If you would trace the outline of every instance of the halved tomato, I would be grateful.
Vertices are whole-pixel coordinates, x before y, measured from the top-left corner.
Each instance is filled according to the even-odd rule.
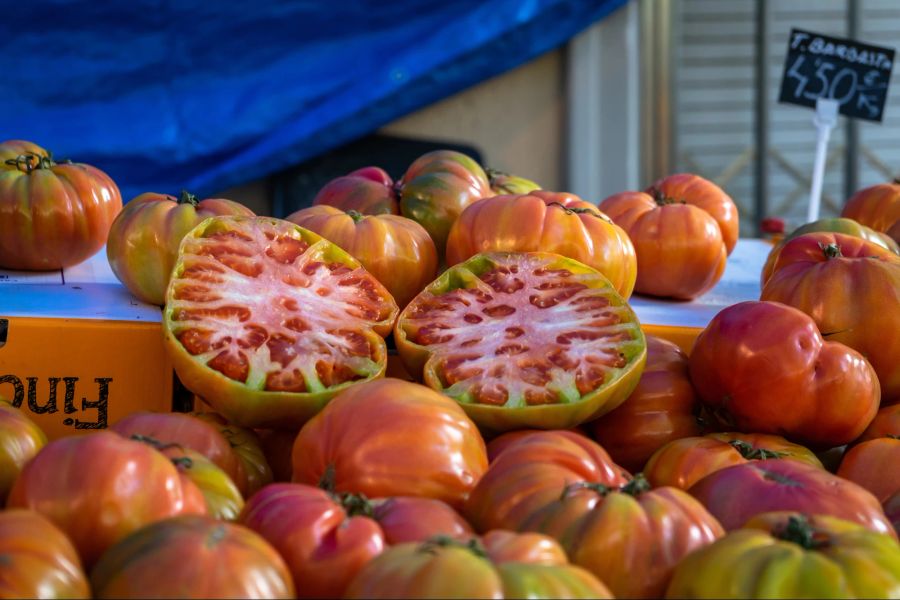
[[[605,413],[622,403],[637,384],[646,359],[646,343],[634,312],[603,275],[590,267],[553,253],[482,253],[449,269],[413,300],[403,311],[393,333],[401,357],[411,375],[420,377],[430,387],[456,399],[478,425],[498,431],[518,428],[565,429]]]
[[[223,216],[208,218],[184,237],[167,292],[164,316],[164,339],[177,373],[186,388],[199,395],[230,421],[246,427],[296,427],[321,409],[333,395],[353,384],[383,376],[388,352],[383,337],[389,332],[399,309],[387,290],[350,255],[318,235],[286,221],[272,218]]]

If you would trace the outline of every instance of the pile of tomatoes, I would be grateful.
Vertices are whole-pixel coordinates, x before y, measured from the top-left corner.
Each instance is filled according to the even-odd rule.
[[[694,174],[671,175],[642,192],[622,192],[595,205],[572,194],[547,191],[525,178],[485,170],[468,156],[444,150],[423,155],[396,181],[374,166],[327,183],[310,206],[283,219],[257,216],[231,200],[145,193],[124,205],[113,181],[92,166],[57,161],[34,143],[0,143],[0,267],[32,269],[65,267],[106,247],[112,271],[137,298],[162,306],[164,342],[180,380],[195,396],[194,413],[134,413],[104,431],[49,441],[24,413],[0,402],[0,595],[25,597],[482,598],[751,598],[784,597],[900,598],[900,184],[861,189],[840,217],[806,224],[774,245],[761,275],[761,298],[724,308],[699,335],[689,355],[670,341],[645,335],[628,301],[632,293],[689,301],[717,284],[738,236],[738,210],[723,189]]]

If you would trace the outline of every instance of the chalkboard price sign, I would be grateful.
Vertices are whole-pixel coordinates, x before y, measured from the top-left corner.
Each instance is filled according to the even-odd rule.
[[[851,40],[832,37],[799,29],[792,29],[790,36],[779,98],[779,102],[815,107],[818,97],[835,99],[839,104],[839,111],[842,115],[881,122],[895,54],[893,49],[865,44]]]

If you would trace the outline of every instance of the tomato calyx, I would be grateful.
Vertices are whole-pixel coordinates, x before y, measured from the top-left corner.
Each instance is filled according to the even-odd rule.
[[[419,546],[418,552],[436,555],[441,548],[459,548],[467,550],[479,558],[488,558],[488,554],[486,549],[476,537],[464,542],[445,535],[439,535],[430,538]]]
[[[658,206],[664,206],[672,204],[686,204],[686,201],[672,197],[666,196],[664,192],[658,188],[653,187],[648,191]]]
[[[843,256],[839,245],[835,243],[825,244],[820,242],[818,245],[823,252],[826,259],[831,259],[844,257]]]
[[[4,163],[9,165],[14,166],[20,171],[30,174],[34,169],[50,169],[56,164],[52,159],[51,155],[42,155],[32,152],[28,152],[17,156],[15,159],[7,159]],[[69,164],[72,161],[64,161]]]
[[[784,526],[779,528],[772,532],[773,537],[781,540],[795,543],[807,550],[813,550],[822,548],[828,546],[830,542],[827,535],[814,529],[805,516],[799,515],[791,515]]]
[[[763,448],[755,448],[748,442],[741,440],[732,440],[727,443],[740,453],[742,457],[748,460],[757,460],[780,459],[788,454],[784,452],[774,451]]]
[[[153,437],[135,433],[130,436],[129,439],[147,444],[158,451],[162,452],[170,448],[184,449],[182,445],[175,442],[165,443]],[[193,468],[195,462],[190,457],[186,456],[180,457],[169,457],[170,462],[177,468],[189,470]]]
[[[650,490],[652,486],[646,478],[641,473],[637,473],[633,479],[618,488],[595,482],[576,482],[566,485],[561,495],[560,500],[565,500],[578,490],[589,490],[595,492],[604,497],[615,491],[627,494],[633,497],[637,497],[643,493]]]
[[[374,506],[365,494],[358,494],[350,492],[337,492],[335,488],[336,486],[336,472],[333,464],[329,464],[319,481],[317,487],[327,493],[332,500],[343,508],[349,517],[361,516],[374,518]]]
[[[185,190],[182,190],[180,196],[176,201],[178,205],[189,204],[194,207],[197,207],[199,203],[197,196],[192,194]]]
[[[563,209],[566,214],[588,214],[601,219],[611,222],[608,218],[605,219],[603,215],[599,213],[596,209],[583,207],[567,207],[559,202],[551,202],[546,206],[556,206]]]
[[[364,219],[366,215],[363,214],[358,211],[352,209],[345,212],[353,221],[356,224],[360,223]]]

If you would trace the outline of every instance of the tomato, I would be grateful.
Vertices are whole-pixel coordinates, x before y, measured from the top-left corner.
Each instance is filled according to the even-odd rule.
[[[136,531],[106,551],[91,573],[91,584],[96,598],[294,598],[295,589],[286,565],[275,549],[257,534],[242,526],[201,516],[180,516],[156,522]]]
[[[439,534],[458,538],[472,535],[470,527],[452,508],[440,501],[423,498],[398,498],[370,501],[364,497],[350,494],[335,494],[309,485],[281,483],[267,486],[249,500],[240,518],[240,523],[259,533],[282,555],[298,587],[297,596],[307,598],[341,597],[351,578],[365,565],[389,545],[426,539]]]
[[[508,195],[491,197],[476,201],[466,208],[450,230],[446,251],[447,264],[452,266],[482,252],[517,252],[540,251],[556,253],[578,261],[596,269],[604,275],[624,298],[628,298],[633,290],[637,271],[637,263],[633,245],[624,230],[615,224],[595,206],[572,194],[537,190],[525,195]]]
[[[122,201],[119,189],[110,177],[95,167],[80,163],[54,161],[46,151],[32,143],[15,140],[0,144],[0,157],[7,157],[0,172],[0,268],[27,270],[54,270],[78,264],[97,253],[106,242],[111,223],[122,208]]]
[[[291,455],[294,442],[299,430],[260,429],[256,430],[266,461],[270,465],[272,474],[272,482],[291,482],[293,472]]]
[[[274,478],[272,469],[264,452],[260,438],[253,430],[235,425],[216,412],[197,410],[195,405],[195,411],[190,414],[213,425],[224,436],[243,467],[240,479],[236,482],[241,490],[244,497],[249,497],[264,486],[272,482]]]
[[[340,394],[322,411],[301,428],[293,448],[293,482],[318,485],[327,474],[333,477],[334,491],[364,494],[369,497],[416,496],[442,500],[455,507],[459,507],[487,468],[486,447],[474,424],[456,403],[432,390],[414,383],[389,378],[355,385]]]
[[[613,598],[606,586],[585,570],[567,563],[562,552],[554,542],[543,536],[521,536],[504,532],[493,532],[486,535],[483,543],[474,538],[467,542],[454,540],[444,537],[434,538],[421,544],[413,543],[402,544],[388,550],[372,561],[352,580],[344,598]]]
[[[861,353],[871,364],[880,382],[882,402],[886,404],[900,402],[900,284],[900,256],[868,241],[838,233],[811,233],[794,239],[784,246],[773,269],[773,274],[762,289],[761,299],[781,302],[799,309],[813,318],[820,331],[831,341],[843,343]]]
[[[87,598],[91,596],[89,585],[76,550],[66,535],[49,520],[40,514],[31,510],[12,509],[0,512],[0,584],[0,595],[4,598]]]
[[[421,224],[433,239],[439,255],[443,256],[450,228],[466,206],[479,199],[493,195],[487,176],[480,165],[465,154],[448,150],[439,150],[424,154],[412,163],[398,183],[400,191],[400,214]]]
[[[843,458],[837,471],[837,475],[858,484],[876,496],[880,502],[885,502],[893,495],[900,491],[900,436],[866,440],[848,449]]]
[[[891,226],[886,230],[885,234],[900,246],[900,219]]]
[[[488,177],[491,190],[495,195],[514,194],[527,194],[533,191],[542,189],[539,184],[531,180],[504,172],[492,169],[486,169],[485,171]]]
[[[822,514],[851,520],[877,532],[894,534],[877,499],[861,486],[832,474],[821,468],[793,460],[753,461],[724,468],[709,474],[689,488],[689,493],[699,500],[720,522],[728,531],[742,527],[752,517],[763,512],[793,510],[811,514]]]
[[[864,239],[890,250],[896,254],[900,254],[900,246],[887,235],[860,224],[852,219],[841,217],[837,218],[827,218],[804,224],[779,241],[770,252],[764,265],[761,275],[761,283],[763,287],[770,277],[781,250],[787,242],[795,238],[808,233],[825,232],[840,233]]]
[[[47,442],[46,435],[24,412],[14,407],[0,397],[0,507],[4,504],[12,486],[25,464],[34,457]]]
[[[799,310],[777,302],[747,301],[730,306],[719,312],[697,338],[689,360],[691,379],[701,400],[723,427],[736,431],[776,434],[803,445],[826,448],[848,443],[858,436],[872,420],[878,408],[880,395],[878,380],[873,369],[860,353],[840,343],[824,340],[812,318]]]
[[[671,486],[686,490],[705,476],[722,468],[755,460],[797,460],[821,468],[825,468],[813,452],[804,447],[791,443],[779,436],[763,434],[715,433],[700,437],[688,437],[672,441],[659,448],[648,461],[643,472],[653,486]]]
[[[397,191],[393,179],[380,167],[369,166],[357,170],[329,182],[317,193],[312,202],[313,206],[323,205],[332,206],[343,211],[355,211],[367,215],[391,214],[400,215]]]
[[[187,449],[175,444],[160,444],[157,448],[161,453],[170,458],[178,470],[198,488],[204,499],[208,515],[216,519],[232,521],[236,519],[244,505],[244,500],[239,489],[226,472],[203,455],[193,450]]]
[[[164,340],[175,369],[184,386],[207,401],[228,420],[245,427],[297,427],[322,408],[335,394],[355,383],[379,377],[385,372],[387,352],[384,339],[393,325],[398,309],[387,290],[349,254],[313,233],[283,220],[259,217],[211,217],[184,236],[168,290],[163,322]]]
[[[177,255],[180,242],[187,233],[206,218],[219,215],[235,215],[254,216],[253,212],[241,204],[227,199],[200,199],[184,190],[179,198],[159,193],[144,193],[128,202],[112,223],[107,244],[107,256],[112,271],[134,296],[145,302],[158,305],[164,304],[166,290]]]
[[[478,255],[446,271],[402,311],[393,335],[400,355],[409,372],[433,388],[455,399],[480,426],[497,431],[526,427],[562,430],[605,413],[622,403],[637,384],[646,356],[645,340],[634,312],[597,270],[551,253],[489,253]]]
[[[598,207],[626,231],[634,245],[637,258],[637,275],[635,291],[644,294],[682,299],[692,299],[711,289],[723,275],[727,257],[733,249],[738,237],[738,215],[736,206],[729,196],[713,183],[693,174],[676,174],[660,180],[646,192],[624,192],[608,197]]]
[[[886,232],[900,220],[900,183],[895,182],[891,183],[874,185],[857,191],[847,202],[841,212],[841,216],[853,219],[877,231]]]
[[[312,231],[333,242],[355,258],[387,288],[399,306],[403,307],[437,275],[437,251],[431,238],[422,226],[410,219],[400,216],[387,214],[367,216],[355,211],[346,212],[330,206],[313,206],[293,213],[285,219]]]
[[[866,429],[857,439],[858,442],[890,436],[900,436],[900,404],[896,404],[888,406],[881,407],[870,424]]]
[[[687,356],[675,343],[647,334],[647,361],[637,386],[625,402],[617,408],[587,425],[594,439],[604,447],[618,464],[633,472],[640,471],[653,453],[668,442],[687,437],[701,435],[705,429],[699,416],[700,404],[689,378]]]
[[[667,591],[668,598],[894,598],[900,591],[900,546],[887,536],[872,532],[855,523],[824,515],[806,515],[794,512],[772,512],[755,517],[744,527],[687,557],[677,568]]]
[[[897,535],[900,536],[900,490],[885,501],[883,505],[884,510],[887,517],[892,524]]]
[[[124,438],[112,432],[99,432],[84,436],[63,437],[48,443],[24,468],[14,484],[6,506],[33,509],[49,518],[70,537],[86,567],[90,568],[104,550],[139,527],[157,520],[182,514],[206,514],[206,507],[202,496],[193,484],[182,478],[170,460],[146,444]]]

